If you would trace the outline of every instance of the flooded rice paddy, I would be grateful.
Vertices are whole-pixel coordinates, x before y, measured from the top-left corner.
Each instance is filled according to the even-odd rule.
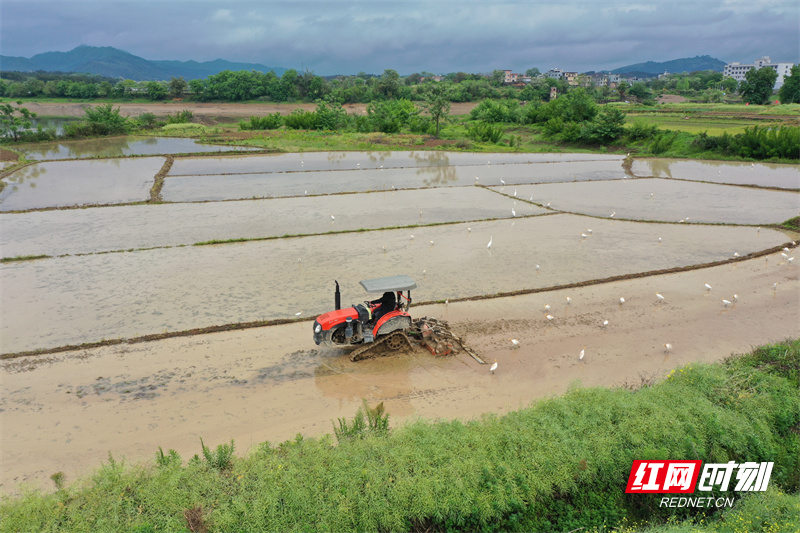
[[[395,168],[417,168],[462,166],[485,167],[500,165],[591,161],[622,161],[623,157],[614,155],[566,153],[526,153],[522,154],[508,153],[476,153],[427,151],[394,152],[381,151],[377,152],[318,152],[260,155],[256,156],[214,157],[199,159],[184,159],[176,162],[169,175],[239,174],[270,173],[304,171],[353,170],[375,170]]]
[[[545,287],[716,261],[771,248],[792,238],[783,232],[765,228],[690,225],[694,222],[761,225],[780,222],[798,214],[798,193],[712,184],[691,167],[675,167],[672,179],[626,179],[621,157],[590,154],[318,153],[176,159],[164,183],[163,198],[181,203],[146,204],[0,214],[2,257],[47,255],[56,257],[2,263],[2,353],[9,353],[248,321],[311,317],[332,308],[332,279],[342,283],[344,303],[361,301],[360,279],[402,273],[412,275],[420,285],[414,296],[419,301],[454,299]],[[11,174],[0,198],[0,211],[89,204],[144,202],[165,157],[38,163]],[[191,247],[197,242],[234,239],[250,241]],[[760,173],[764,168],[747,164],[741,171]],[[790,175],[799,168],[788,166],[773,170]],[[272,198],[199,202],[255,196]]]
[[[800,193],[758,189],[694,182],[685,182],[663,179],[636,179],[599,182],[529,185],[515,187],[519,195],[545,205],[549,203],[553,209],[607,218],[614,212],[616,218],[672,222],[730,223],[741,224],[778,224],[800,213]],[[507,193],[510,187],[504,187],[503,192]]]
[[[466,187],[453,189],[403,190],[370,193],[228,202],[120,206],[80,210],[65,210],[0,215],[3,231],[0,235],[0,248],[3,256],[80,254],[131,249],[188,245],[213,240],[273,238],[288,235],[317,234],[405,226],[424,225],[543,214],[549,211],[535,205],[519,202],[485,188]]]
[[[165,161],[163,157],[149,157],[145,158],[114,159],[82,161],[46,162],[29,165],[14,172],[4,180],[7,186],[0,192],[0,211],[23,210],[50,207],[79,206],[89,204],[107,204],[141,202],[147,200],[157,172],[161,169]]]
[[[202,144],[194,139],[186,138],[151,137],[115,137],[111,138],[92,139],[64,142],[44,143],[29,147],[23,147],[17,150],[21,154],[28,160],[49,160],[72,159],[95,157],[121,157],[139,155],[187,154],[196,153],[254,151],[258,148]]]
[[[420,285],[413,294],[419,301],[451,299],[543,287],[727,259],[736,252],[743,255],[785,242],[788,237],[779,231],[717,226],[697,227],[600,220],[574,215],[555,215],[519,219],[415,228],[413,240],[406,229],[304,237],[211,246],[171,248],[133,252],[56,258],[3,264],[2,349],[5,353],[246,321],[293,318],[298,311],[308,318],[332,308],[332,279],[340,280],[344,302],[358,302],[365,296],[357,283],[360,279],[402,273],[412,275]],[[589,226],[594,229],[590,238],[579,237]]]
[[[658,177],[743,185],[789,189],[800,189],[800,165],[783,165],[764,163],[736,163],[717,161],[674,160],[662,159],[636,159],[632,166],[632,173],[639,177]]]

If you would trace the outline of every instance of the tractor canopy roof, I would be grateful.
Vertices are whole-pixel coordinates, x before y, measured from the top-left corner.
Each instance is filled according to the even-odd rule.
[[[397,275],[387,277],[363,280],[360,283],[367,293],[378,293],[409,290],[416,288],[416,284],[413,279],[406,275]]]

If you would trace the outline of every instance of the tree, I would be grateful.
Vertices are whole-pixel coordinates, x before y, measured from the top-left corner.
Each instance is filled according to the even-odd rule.
[[[732,77],[725,77],[721,83],[722,89],[727,93],[734,93],[738,88],[739,84],[738,80]]]
[[[396,98],[399,88],[399,74],[394,69],[386,69],[380,79],[377,86],[377,91],[388,99]]]
[[[526,75],[532,78],[537,76],[540,75],[540,71],[537,67],[533,67],[526,70]]]
[[[182,98],[184,95],[188,87],[188,83],[184,79],[183,77],[176,78],[172,77],[169,83],[169,94],[171,98]]]
[[[491,85],[497,87],[501,86],[504,82],[505,78],[505,72],[501,70],[494,70],[489,78]]]
[[[145,83],[146,92],[150,100],[160,100],[165,98],[169,91],[169,90],[165,84],[157,81],[149,81]]]
[[[784,82],[779,91],[779,96],[781,103],[785,104],[792,103],[800,103],[800,65],[796,64],[791,69],[789,76],[784,78]]]
[[[650,99],[652,95],[649,89],[645,84],[641,82],[636,82],[628,91],[628,93],[642,100]]]
[[[773,93],[773,88],[778,75],[776,71],[770,67],[763,67],[757,70],[753,66],[745,75],[745,79],[740,84],[739,90],[744,102],[752,104],[761,105],[768,104]]]
[[[440,120],[446,120],[451,108],[449,96],[446,86],[440,83],[430,85],[424,96],[424,100],[422,107],[431,117],[434,121],[436,126],[435,137],[438,138],[440,129]]]
[[[37,117],[36,113],[31,112],[26,108],[13,106],[8,103],[0,103],[0,136],[5,137],[9,136],[15,141],[19,141],[19,134],[25,130],[30,128],[32,123],[31,119]],[[21,105],[22,101],[16,101],[17,106]]]
[[[624,99],[625,96],[630,86],[626,81],[622,81],[618,84],[617,89],[617,91],[619,95],[621,100]]]

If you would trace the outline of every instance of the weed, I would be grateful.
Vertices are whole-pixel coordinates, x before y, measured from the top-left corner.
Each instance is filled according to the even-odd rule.
[[[212,468],[219,471],[225,471],[230,469],[233,465],[232,461],[234,452],[234,441],[231,440],[230,444],[218,444],[216,451],[212,451],[211,449],[204,445],[202,438],[200,438],[203,456],[207,464]]]

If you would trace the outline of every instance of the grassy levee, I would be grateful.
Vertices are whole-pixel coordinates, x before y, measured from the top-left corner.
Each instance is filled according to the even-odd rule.
[[[90,478],[66,487],[57,475],[55,493],[32,492],[4,499],[0,507],[0,531],[392,531],[606,531],[617,527],[629,532],[649,527],[655,531],[798,531],[800,478],[800,339],[767,346],[713,365],[693,364],[674,370],[662,382],[635,390],[574,387],[563,396],[535,402],[532,406],[503,416],[486,416],[476,421],[418,421],[398,428],[351,437],[297,438],[274,447],[266,442],[242,458],[232,456],[232,444],[224,444],[184,462],[175,452],[157,453],[155,464],[128,466],[111,458]],[[775,461],[769,491],[743,497],[733,509],[714,513],[713,509],[659,508],[660,494],[625,495],[625,488],[633,459],[700,459],[706,462]],[[702,496],[739,498],[743,493],[715,491]]]

